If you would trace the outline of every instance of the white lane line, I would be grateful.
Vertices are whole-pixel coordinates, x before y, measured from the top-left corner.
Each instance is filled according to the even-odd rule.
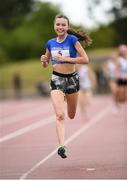
[[[93,168],[86,168],[87,171],[95,171],[97,169]]]
[[[38,115],[40,112],[40,114],[44,112],[46,112],[46,110],[48,110],[47,106],[45,106],[42,108],[43,107],[38,108],[38,106],[35,110],[35,106],[32,110],[32,107],[30,110],[26,111],[22,111],[19,113],[20,112],[16,113],[15,111],[15,115],[10,117],[11,116],[4,118],[5,117],[1,118],[4,120],[0,121],[0,126],[3,126],[11,124],[15,122],[17,122],[25,118],[29,118],[34,116],[32,115]]]
[[[65,145],[69,144],[69,143],[75,139],[80,135],[85,132],[85,131],[91,127],[99,121],[106,115],[110,112],[112,105],[110,105],[110,106],[99,113],[92,119],[91,120],[87,125],[85,125],[81,128],[69,138],[65,141]],[[37,163],[30,169],[19,178],[19,180],[25,180],[27,176],[37,169],[39,166],[43,164],[49,159],[56,154],[57,150],[57,148],[53,151],[43,159]]]
[[[29,132],[35,129],[39,128],[55,121],[55,116],[49,116],[51,117],[44,119],[46,120],[40,120],[37,122],[25,127],[26,128],[22,128],[14,132],[0,138],[0,143],[2,143],[9,140],[21,135]]]
[[[18,113],[29,110],[32,108],[39,106],[39,104],[34,104],[36,103],[29,102],[29,104],[26,103],[28,102],[24,102],[23,104],[19,101],[20,102],[16,102],[12,104],[9,104],[9,107],[4,106],[4,103],[2,107],[1,105],[1,109],[0,118],[2,118],[15,115],[17,113]]]

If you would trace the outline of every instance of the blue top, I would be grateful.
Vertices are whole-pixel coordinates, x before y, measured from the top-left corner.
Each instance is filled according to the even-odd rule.
[[[71,63],[69,62],[59,62],[55,61],[54,56],[60,54],[64,56],[65,57],[70,57],[74,58],[77,57],[77,51],[75,47],[75,43],[79,40],[78,39],[76,36],[72,35],[68,35],[64,41],[62,42],[58,42],[57,43],[56,38],[51,39],[47,42],[46,47],[50,52],[51,54],[51,58],[52,64],[58,64]]]

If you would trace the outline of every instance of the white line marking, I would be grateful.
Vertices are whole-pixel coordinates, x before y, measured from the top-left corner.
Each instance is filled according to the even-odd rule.
[[[29,132],[35,129],[39,128],[55,121],[55,116],[50,116],[50,117],[44,120],[40,120],[37,122],[25,127],[25,128],[20,129],[14,132],[0,138],[0,143],[2,143],[18,136]]]
[[[86,168],[87,171],[95,171],[97,169],[93,168]]]
[[[85,125],[81,128],[69,138],[65,141],[65,145],[66,145],[72,141],[84,132],[91,127],[96,123],[101,120],[104,116],[110,112],[112,105],[110,105],[110,106],[102,111],[100,112],[102,113],[97,114],[92,120],[91,118],[91,122],[86,125]],[[53,151],[43,159],[37,163],[29,170],[21,176],[19,180],[25,180],[27,176],[37,169],[39,166],[43,164],[54,155],[55,155],[56,151],[57,153],[57,148]]]
[[[1,118],[4,120],[0,121],[0,126],[12,124],[12,123],[17,122],[20,120],[22,120],[24,118],[29,118],[33,116],[34,115],[38,115],[40,113],[41,115],[42,112],[46,112],[47,108],[48,110],[47,106],[44,106],[42,109],[42,107],[35,109],[35,106],[32,110],[32,108],[29,110],[16,113],[15,111],[15,115],[14,115],[10,117],[11,116],[4,118],[6,117]]]

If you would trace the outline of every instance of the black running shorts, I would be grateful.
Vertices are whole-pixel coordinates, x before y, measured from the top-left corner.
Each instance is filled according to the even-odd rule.
[[[127,86],[127,79],[124,79],[118,78],[117,82],[116,80],[118,86]]]
[[[71,74],[63,74],[53,71],[52,78],[51,76],[51,81],[50,86],[51,84],[51,90],[61,90],[63,93],[70,94],[74,93],[79,91],[79,77],[77,73],[78,72],[75,72]]]

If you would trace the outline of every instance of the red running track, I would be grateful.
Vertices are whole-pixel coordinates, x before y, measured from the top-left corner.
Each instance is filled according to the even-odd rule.
[[[74,120],[66,119],[65,123],[66,129],[66,144],[68,151],[68,159],[62,159],[56,154],[57,142],[57,138],[55,128],[55,118],[50,99],[34,99],[10,100],[0,101],[0,144],[0,180],[9,179],[61,179],[127,179],[127,104],[122,105],[121,109],[115,115],[112,111],[113,104],[110,96],[94,96],[88,111],[90,118],[90,120],[86,122],[80,119],[80,113],[78,108],[77,114]]]

